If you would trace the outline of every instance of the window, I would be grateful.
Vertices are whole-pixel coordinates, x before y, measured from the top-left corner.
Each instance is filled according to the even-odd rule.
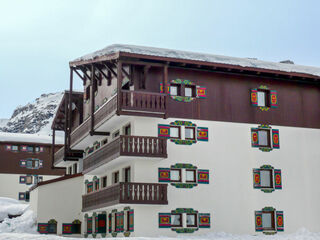
[[[274,212],[275,211],[263,211],[262,214],[262,224],[263,230],[275,230]]]
[[[273,178],[272,170],[260,170],[261,186],[263,188],[273,188],[273,182],[272,178]]]
[[[268,130],[259,130],[258,132],[258,136],[259,144],[260,146],[269,147],[270,145],[270,131]]]
[[[81,234],[81,222],[78,220],[76,220],[72,222],[72,234]]]
[[[180,96],[180,85],[176,85],[172,84],[170,87],[170,95],[175,96]]]
[[[30,198],[30,195],[29,191],[26,191],[25,194],[25,201],[29,202]]]
[[[52,221],[51,219],[48,223],[48,228],[47,226],[48,232],[48,234],[57,234],[57,223],[56,221],[52,219]]]
[[[27,176],[26,179],[26,184],[32,184],[33,177],[31,176]]]
[[[69,169],[69,175],[73,174],[72,173],[72,166],[70,166]]]
[[[95,180],[95,189],[96,191],[99,190],[99,179]]]
[[[257,98],[258,106],[264,107],[268,107],[269,105],[269,100],[268,102],[269,97],[268,90],[258,90],[257,94]]]
[[[196,182],[196,171],[194,170],[188,170],[187,168],[186,173],[186,182]]]
[[[131,135],[131,125],[130,124],[124,127],[124,135],[129,136]]]
[[[185,97],[195,97],[196,95],[196,90],[195,86],[186,86],[185,89]]]
[[[14,145],[12,145],[11,148],[12,151],[18,151],[18,146]]]
[[[180,131],[180,127],[178,126],[171,126],[170,129],[170,137],[173,138],[177,138],[177,139],[181,138],[180,135],[181,137]]]
[[[124,182],[131,182],[131,171],[130,167],[126,168],[125,167],[124,174]]]
[[[90,85],[86,87],[85,94],[85,98],[83,99],[88,100],[90,99]]]
[[[119,136],[120,135],[120,131],[118,130],[114,132],[112,138],[115,138]]]
[[[102,188],[108,187],[107,186],[107,176],[106,176],[102,178]]]
[[[182,227],[182,214],[171,214],[171,226],[174,227]]]
[[[108,143],[108,138],[104,138],[106,139],[102,140],[102,145],[104,145]]]
[[[73,173],[76,174],[77,172],[77,163],[73,164]]]
[[[195,138],[195,128],[193,127],[185,127],[185,139],[194,140]]]
[[[171,169],[171,174],[170,172],[171,176],[171,182],[181,182],[181,169]]]
[[[119,182],[119,171],[115,172],[113,174],[113,184],[115,184]]]
[[[33,152],[34,150],[35,149],[31,146],[28,146],[27,149],[28,152]]]
[[[187,214],[187,227],[197,227],[197,215],[195,214]]]

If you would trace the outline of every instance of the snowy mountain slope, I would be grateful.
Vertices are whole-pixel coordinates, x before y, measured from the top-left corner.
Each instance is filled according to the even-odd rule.
[[[0,128],[4,127],[5,126],[6,126],[9,121],[9,119],[0,119]]]
[[[4,132],[17,133],[38,133],[48,135],[50,132],[51,125],[56,111],[64,93],[60,92],[56,93],[43,94],[38,98],[34,101],[24,106],[18,106],[14,111],[11,117],[4,126],[2,126],[0,121],[0,131]],[[6,121],[4,120],[1,122],[5,123]]]

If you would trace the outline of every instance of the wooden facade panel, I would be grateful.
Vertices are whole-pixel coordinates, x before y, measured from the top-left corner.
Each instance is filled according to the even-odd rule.
[[[51,146],[40,144],[34,144],[36,145],[25,143],[6,143],[2,142],[0,145],[0,173],[21,174],[44,175],[65,175],[65,169],[52,169]],[[20,152],[15,152],[6,150],[6,145],[20,145],[31,146],[44,146],[44,152],[34,153],[24,152],[18,151]],[[29,169],[25,167],[20,167],[20,160],[25,160],[29,158],[33,158],[38,159],[43,161],[43,166],[38,169]],[[56,147],[56,152],[60,147]]]

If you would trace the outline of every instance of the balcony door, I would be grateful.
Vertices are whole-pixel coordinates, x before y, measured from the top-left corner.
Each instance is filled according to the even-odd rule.
[[[124,171],[124,182],[129,183],[127,182],[131,182],[131,168],[129,167],[127,168],[125,168]]]

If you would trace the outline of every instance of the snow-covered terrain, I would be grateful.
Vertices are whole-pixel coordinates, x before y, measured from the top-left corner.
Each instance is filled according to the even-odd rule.
[[[9,121],[9,119],[0,119],[0,128],[4,127],[5,126],[6,126]]]
[[[11,117],[8,121],[4,120],[0,121],[0,131],[4,132],[17,133],[30,133],[32,134],[37,133],[43,135],[48,135],[51,131],[51,125],[55,114],[62,98],[63,94],[62,91],[58,93],[43,94],[34,101],[24,106],[18,106],[14,111]]]

